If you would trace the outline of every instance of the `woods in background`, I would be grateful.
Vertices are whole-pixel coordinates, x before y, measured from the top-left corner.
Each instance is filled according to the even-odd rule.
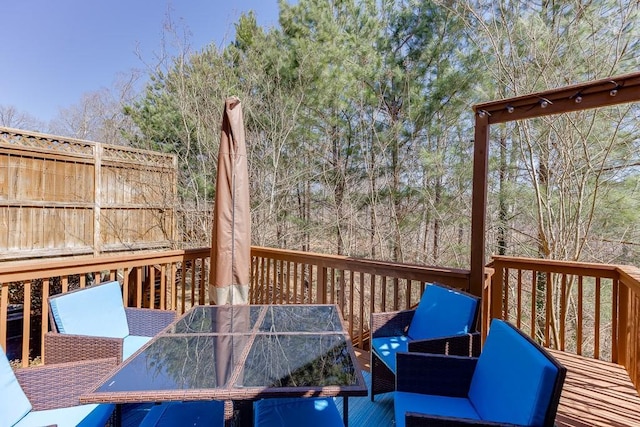
[[[123,141],[137,147],[179,154],[179,207],[195,219],[201,211],[201,232],[191,233],[184,245],[208,246],[221,116],[226,96],[235,94],[243,101],[249,156],[254,244],[403,262],[468,268],[473,138],[473,104],[636,71],[640,52],[639,3],[604,0],[552,2],[474,1],[302,0],[293,5],[280,1],[280,28],[263,30],[250,13],[237,21],[235,41],[221,49],[212,44],[200,52],[189,51],[187,42],[177,55],[162,58],[140,97],[118,96],[125,115],[99,113],[105,122],[90,126],[112,136],[114,125]],[[637,127],[640,105],[620,106],[493,126],[491,134],[487,253],[640,265],[640,139]],[[82,121],[70,113],[67,128]]]

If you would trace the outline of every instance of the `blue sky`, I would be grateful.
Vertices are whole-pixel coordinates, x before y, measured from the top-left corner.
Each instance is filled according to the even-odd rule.
[[[169,15],[174,23],[190,32],[190,49],[197,50],[212,42],[220,47],[234,38],[234,24],[243,12],[254,11],[259,25],[269,28],[278,26],[278,0],[0,0],[0,92],[0,106],[11,106],[40,120],[47,122],[55,117],[61,108],[66,108],[79,102],[83,93],[112,87],[119,75],[145,67],[136,54],[138,49],[149,62],[160,49],[164,23]]]

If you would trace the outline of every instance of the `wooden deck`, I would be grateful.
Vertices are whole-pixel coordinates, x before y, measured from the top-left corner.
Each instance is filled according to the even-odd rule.
[[[574,427],[619,426],[640,426],[640,397],[631,382],[629,376],[623,367],[616,364],[578,356],[558,351],[552,351],[553,355],[567,368],[568,372],[561,398],[558,414],[556,419],[558,426]]]
[[[606,426],[625,427],[640,427],[640,397],[633,386],[625,369],[620,365],[552,350],[552,354],[567,368],[568,372],[563,389],[561,400],[556,421],[558,427],[602,427]],[[363,370],[369,371],[369,353],[356,351],[358,359]]]

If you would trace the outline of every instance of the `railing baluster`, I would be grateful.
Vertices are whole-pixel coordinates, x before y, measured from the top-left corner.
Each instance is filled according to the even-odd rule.
[[[523,285],[522,276],[522,270],[518,268],[517,281],[517,327],[520,329],[522,326],[522,309],[523,305],[522,300],[522,289]]]
[[[300,264],[294,261],[293,266],[293,299],[294,303],[298,303],[299,302],[298,295],[300,289],[299,274]]]
[[[9,287],[10,283],[4,283],[0,281],[0,325],[3,327],[0,327],[0,344],[3,348],[6,353],[8,351],[7,346],[7,338],[8,312],[8,303]]]
[[[200,271],[198,283],[199,284],[198,293],[198,297],[199,297],[198,301],[200,305],[205,305],[205,297],[207,292],[206,287],[208,280],[208,275],[206,270],[206,266],[205,259],[202,257],[198,258],[200,267]]]
[[[196,297],[196,268],[197,260],[198,259],[194,258],[191,261],[191,272],[190,295],[190,302],[189,307],[191,307],[195,305]]]
[[[619,320],[618,316],[619,310],[618,311],[619,296],[619,283],[617,279],[613,280],[612,287],[612,307],[611,316],[612,320],[611,337],[611,361],[617,364],[618,358],[618,330]]]
[[[601,279],[597,276],[595,284],[595,310],[594,333],[594,358],[599,360],[600,356],[600,338],[601,304]]]
[[[376,275],[371,273],[370,278],[370,309],[369,314],[377,312],[375,311],[376,291]]]
[[[267,281],[266,283],[268,287],[269,290],[266,303],[269,304],[274,302],[275,300],[275,283],[271,283],[272,278],[271,277],[271,268],[272,260],[267,259],[266,262],[266,271],[265,276]]]
[[[285,261],[286,274],[285,278],[285,282],[286,284],[285,289],[286,299],[287,303],[295,303],[295,299],[294,298],[292,302],[291,295],[294,292],[291,292],[291,269],[292,263],[288,261]]]
[[[546,298],[545,305],[545,325],[544,336],[545,346],[550,347],[550,333],[551,325],[553,314],[553,305],[552,296],[553,284],[552,280],[553,280],[551,273],[547,271],[546,276],[546,285],[545,294]]]
[[[51,279],[47,278],[42,279],[41,310],[41,337],[40,335],[41,360],[45,360],[45,356],[44,337],[46,332],[48,332],[48,318],[49,312],[48,299],[50,291],[50,280]]]
[[[349,299],[348,297],[349,304],[349,316],[351,320],[349,321],[350,327],[350,336],[353,337],[354,335],[354,302],[355,298],[354,293],[354,282],[355,276],[353,270],[349,270]]]
[[[184,313],[185,311],[186,305],[185,307],[186,301],[186,280],[187,266],[188,260],[183,260],[181,263],[181,296],[180,309],[180,313]]]
[[[584,293],[583,284],[583,276],[579,276],[578,281],[578,304],[577,335],[576,341],[577,343],[577,354],[582,356],[583,346],[583,322],[584,314],[583,297]]]
[[[364,327],[365,323],[368,323],[369,319],[364,320],[364,282],[364,273],[360,271],[359,276],[359,306],[360,310],[359,314],[360,318],[359,327],[359,338],[360,348],[363,349],[364,335]]]
[[[22,350],[22,367],[29,367],[30,351],[31,320],[31,287],[32,283],[30,279],[23,282],[23,309]]]
[[[142,301],[143,295],[142,290],[143,286],[142,277],[142,266],[139,266],[135,268],[135,272],[136,282],[135,284],[136,288],[136,307],[138,308],[142,308]]]
[[[345,271],[341,269],[342,270],[338,270],[337,284],[337,301],[342,311],[344,318],[345,316],[345,295],[346,291],[345,276]]]
[[[159,309],[164,310],[166,310],[166,263],[165,265],[164,263],[160,265],[160,294]]]
[[[566,323],[567,301],[567,275],[563,273],[561,276],[561,284],[560,307],[560,343],[559,348],[561,351],[565,351],[566,341],[566,335],[565,337],[566,329]]]
[[[149,308],[153,309],[157,308],[155,306],[155,300],[156,288],[155,284],[156,282],[155,277],[155,273],[156,271],[155,266],[151,266],[148,268],[149,272]]]
[[[383,312],[387,311],[386,297],[387,291],[387,284],[386,277],[384,276],[380,276],[380,288],[381,286],[380,294],[381,292],[380,299],[380,311]]]
[[[537,276],[536,271],[532,271],[532,280],[531,284],[532,288],[531,295],[532,295],[531,302],[531,325],[530,336],[534,339],[536,339],[536,331],[537,309],[536,305],[537,299]]]
[[[509,283],[510,273],[507,267],[504,274],[504,287],[502,293],[503,293],[504,307],[502,311],[503,313],[502,315],[504,319],[509,320],[510,300],[509,301],[510,288]]]

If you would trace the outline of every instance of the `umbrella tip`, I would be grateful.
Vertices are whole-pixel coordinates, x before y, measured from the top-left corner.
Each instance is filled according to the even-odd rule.
[[[241,102],[239,98],[236,96],[230,96],[226,98],[226,103],[229,108],[233,108]]]

